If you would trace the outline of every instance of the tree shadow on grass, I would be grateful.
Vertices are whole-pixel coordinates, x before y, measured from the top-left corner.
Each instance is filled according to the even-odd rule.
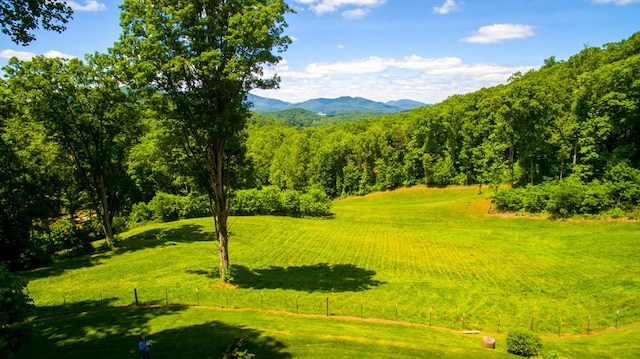
[[[211,240],[213,237],[213,233],[204,231],[204,226],[200,225],[186,224],[177,228],[165,229],[151,229],[137,234],[120,241],[116,244],[115,254],[118,254],[163,246],[176,245],[180,243],[190,243]]]
[[[262,330],[228,324],[221,321],[209,320],[198,313],[194,317],[193,313],[181,313],[188,307],[176,306],[165,306],[149,308],[123,307],[72,314],[32,322],[34,335],[32,340],[16,354],[18,358],[130,358],[139,357],[137,346],[139,335],[144,334],[153,342],[151,352],[153,358],[221,358],[223,353],[236,337],[245,337],[245,349],[261,358],[291,358],[290,354],[284,351],[287,346],[271,337],[263,335]],[[180,325],[181,321],[194,324]],[[95,306],[102,305],[95,302]],[[212,318],[216,313],[211,313]]]
[[[104,250],[100,252],[84,255],[54,263],[49,266],[26,272],[22,272],[20,275],[28,280],[62,275],[67,271],[77,269],[90,267],[99,265],[105,260],[115,255],[146,249],[150,249],[158,247],[177,245],[181,243],[188,243],[211,240],[213,236],[211,232],[205,232],[202,225],[185,224],[177,228],[165,229],[150,229],[117,242],[113,250]]]
[[[354,292],[367,290],[385,283],[372,278],[376,275],[375,271],[359,268],[351,264],[335,264],[319,263],[321,264],[289,267],[278,267],[274,266],[264,269],[250,269],[241,265],[235,265],[231,267],[232,282],[242,288],[265,289],[286,289],[310,292]]]

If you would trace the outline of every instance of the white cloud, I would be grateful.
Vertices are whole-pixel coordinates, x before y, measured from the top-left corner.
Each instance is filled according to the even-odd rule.
[[[65,54],[55,50],[50,50],[46,52],[42,55],[46,58],[60,58],[69,59],[76,58],[76,57],[71,55]]]
[[[438,13],[439,14],[447,14],[453,11],[458,9],[459,7],[455,0],[445,0],[444,4],[442,6],[433,8],[434,12]]]
[[[4,58],[9,59],[15,57],[21,61],[28,61],[38,54],[30,52],[24,51],[19,51],[8,49],[0,51],[0,58]],[[41,55],[47,58],[63,58],[68,59],[75,58],[75,56],[70,55],[62,53],[54,50],[50,50]]]
[[[632,4],[640,4],[640,0],[592,0],[593,3],[600,4],[613,4],[622,6]]]
[[[358,8],[357,9],[349,10],[343,12],[342,14],[343,18],[352,20],[364,18],[365,17],[369,14],[370,10],[366,9]]]
[[[481,27],[470,36],[462,39],[459,41],[466,42],[485,44],[498,43],[510,40],[519,39],[524,39],[535,35],[534,27],[529,25],[509,24],[495,24],[493,25]]]
[[[312,11],[319,15],[321,14],[334,12],[340,8],[345,7],[355,7],[360,9],[361,11],[363,7],[373,7],[385,4],[387,0],[294,0],[300,4],[307,5]],[[357,9],[352,11],[359,10]]]
[[[340,44],[336,47],[339,49],[343,49],[347,47],[346,46],[342,44]]]
[[[96,11],[102,11],[107,9],[106,5],[95,0],[84,0],[84,5],[80,4],[75,1],[68,1],[66,2],[69,7],[70,7],[75,11],[89,11],[87,12]]]
[[[292,69],[285,60],[273,69],[264,72],[267,76],[277,72],[281,79],[280,90],[252,91],[257,95],[279,99],[291,102],[299,102],[314,98],[327,97],[353,96],[363,97],[378,101],[386,101],[407,98],[429,103],[437,103],[452,95],[472,92],[481,88],[506,83],[512,74],[519,71],[525,72],[534,67],[501,65],[488,63],[465,64],[459,57],[425,58],[415,55],[399,58],[369,57],[355,60],[315,63],[308,64],[301,70]]]

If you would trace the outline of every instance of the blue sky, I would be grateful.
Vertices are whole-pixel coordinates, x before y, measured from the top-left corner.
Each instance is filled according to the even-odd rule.
[[[599,46],[627,38],[640,29],[640,0],[496,0],[492,1],[454,0],[289,0],[288,4],[297,12],[286,17],[289,26],[286,33],[294,40],[277,67],[268,70],[277,72],[282,79],[279,90],[253,91],[257,95],[294,102],[321,97],[357,96],[379,101],[410,99],[436,104],[454,94],[466,93],[505,82],[512,73],[539,67],[551,55],[562,61],[588,46]],[[119,0],[67,1],[76,11],[65,33],[37,32],[38,39],[27,47],[15,45],[5,36],[0,36],[0,65],[4,65],[11,55],[26,59],[35,54],[82,57],[89,53],[106,51],[119,37]]]

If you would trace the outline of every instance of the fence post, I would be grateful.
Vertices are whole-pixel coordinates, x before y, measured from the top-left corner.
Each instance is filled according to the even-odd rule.
[[[560,317],[559,322],[558,336],[561,336],[562,324],[562,317]]]
[[[138,289],[134,288],[134,293],[136,305],[139,306],[139,302],[138,297],[137,290]]]
[[[329,314],[329,299],[330,298],[326,297],[326,315],[328,318]]]
[[[299,314],[298,296],[297,293],[295,299],[295,304],[296,314]]]
[[[197,306],[198,304],[198,306],[200,305],[199,294],[199,288],[196,288]]]
[[[165,300],[167,306],[168,304],[168,291],[169,290],[165,289]]]
[[[530,327],[530,331],[533,332],[534,332],[534,315],[532,315],[531,320]]]
[[[432,312],[433,308],[431,307],[430,306],[429,317],[429,326],[433,325],[432,324]]]
[[[615,327],[617,330],[618,326],[619,312],[619,310],[616,311],[616,316]]]
[[[398,303],[396,303],[395,308],[395,321],[398,321]]]
[[[591,319],[591,315],[589,315],[588,320],[588,324],[587,333],[589,336],[590,332],[590,327]]]
[[[362,319],[364,318],[363,313],[363,302],[362,300],[360,304],[361,314],[361,319]]]

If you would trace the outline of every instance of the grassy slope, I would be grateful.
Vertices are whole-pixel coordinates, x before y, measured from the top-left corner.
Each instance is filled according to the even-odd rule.
[[[591,330],[603,330],[615,325],[615,312],[620,309],[619,324],[636,322],[640,316],[640,305],[636,297],[640,274],[638,222],[575,222],[487,216],[488,200],[475,194],[476,188],[442,189],[411,189],[339,201],[335,204],[336,220],[314,220],[266,217],[232,218],[231,259],[237,288],[223,289],[215,281],[216,251],[213,243],[206,240],[213,227],[209,218],[139,228],[126,234],[117,251],[69,261],[53,267],[29,273],[31,294],[43,314],[129,304],[133,302],[133,288],[137,288],[140,300],[146,303],[177,303],[260,308],[296,312],[315,314],[325,313],[327,297],[332,315],[376,317],[404,321],[426,324],[431,320],[433,325],[496,332],[499,320],[502,333],[510,328],[529,327],[533,318],[534,330],[550,333],[584,333],[591,314]],[[622,332],[583,339],[560,339],[562,353],[582,347],[591,350],[599,345],[598,338],[621,345],[638,333],[637,329],[629,335]],[[358,340],[338,340],[340,346],[330,341],[325,349],[338,353],[370,347],[369,343],[357,344]],[[326,324],[320,324],[310,336],[339,335],[345,330],[337,328],[337,334],[321,334]],[[294,353],[305,345],[297,336],[287,353]],[[294,318],[303,322],[292,325],[283,331],[309,326],[306,319]],[[410,335],[395,328],[390,340]],[[627,345],[628,352],[638,354],[638,348]],[[429,347],[438,351],[439,344]]]

